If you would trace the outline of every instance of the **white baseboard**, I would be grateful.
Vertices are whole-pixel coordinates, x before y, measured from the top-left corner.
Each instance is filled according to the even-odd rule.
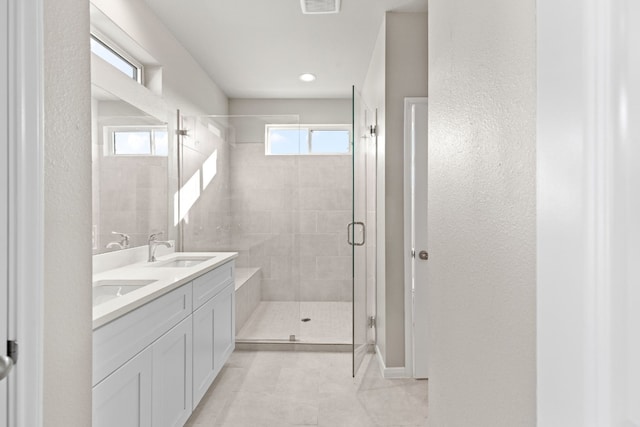
[[[376,344],[375,351],[382,377],[386,379],[401,378],[407,378],[409,377],[406,372],[405,367],[386,367],[385,363],[379,348]]]

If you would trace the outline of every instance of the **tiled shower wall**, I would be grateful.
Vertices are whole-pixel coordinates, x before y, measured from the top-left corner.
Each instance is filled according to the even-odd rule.
[[[351,297],[351,248],[347,243],[346,227],[351,220],[351,156],[265,156],[264,143],[243,143],[239,141],[231,150],[232,239],[240,255],[236,263],[241,267],[260,267],[262,271],[262,299],[269,301],[349,301]]]

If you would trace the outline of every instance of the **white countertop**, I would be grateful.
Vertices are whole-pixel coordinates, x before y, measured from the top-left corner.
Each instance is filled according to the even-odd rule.
[[[98,273],[93,275],[93,282],[104,280],[157,280],[155,282],[118,297],[102,303],[93,307],[93,326],[94,330],[119,317],[183,285],[197,277],[237,257],[237,252],[176,252],[166,256],[158,257],[156,263],[140,262]],[[154,267],[164,262],[183,257],[213,257],[190,267],[179,267],[175,268],[163,267]]]

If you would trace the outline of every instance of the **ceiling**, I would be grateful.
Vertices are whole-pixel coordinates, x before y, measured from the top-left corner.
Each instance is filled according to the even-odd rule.
[[[385,11],[411,12],[427,10],[427,0],[342,0],[341,13],[322,15],[303,15],[299,0],[145,0],[175,36],[230,98],[345,98],[351,95],[351,85],[362,86]],[[313,73],[318,77],[314,83],[303,83],[297,79],[301,73]]]

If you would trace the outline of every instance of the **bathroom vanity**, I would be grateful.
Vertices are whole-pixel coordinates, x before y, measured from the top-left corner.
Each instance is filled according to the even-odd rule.
[[[94,274],[93,389],[93,425],[109,427],[122,425],[155,427],[183,426],[235,348],[234,283],[234,260],[237,253],[173,253],[152,263],[142,262]]]

